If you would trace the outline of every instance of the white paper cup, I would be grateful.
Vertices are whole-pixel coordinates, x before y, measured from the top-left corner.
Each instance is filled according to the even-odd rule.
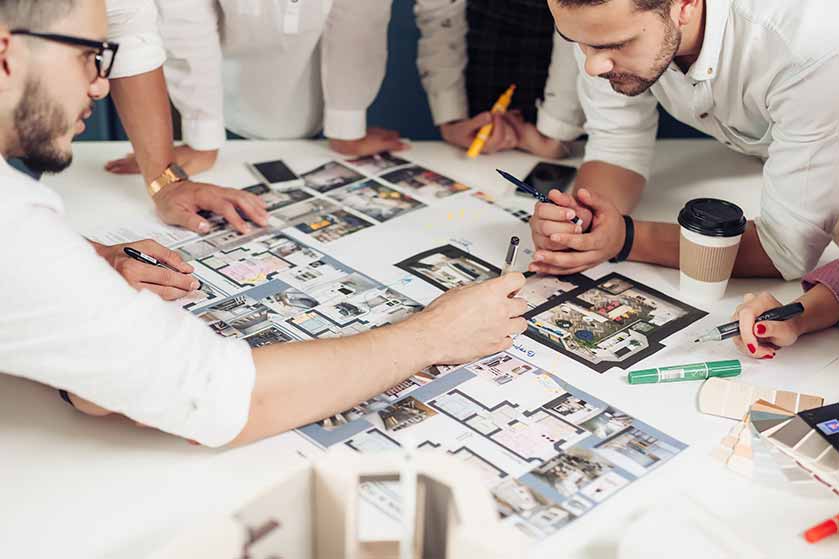
[[[721,200],[707,199],[699,199],[688,202],[679,215],[680,231],[680,291],[685,298],[702,302],[714,302],[723,298],[733,270],[746,222],[741,209],[735,205]]]

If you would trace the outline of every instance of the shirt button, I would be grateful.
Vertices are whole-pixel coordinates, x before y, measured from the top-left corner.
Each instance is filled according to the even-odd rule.
[[[707,112],[700,114],[699,117],[700,119],[704,119],[708,117],[709,116]]]
[[[707,74],[710,75],[714,74],[713,73],[713,68],[711,67],[710,66],[707,70]]]

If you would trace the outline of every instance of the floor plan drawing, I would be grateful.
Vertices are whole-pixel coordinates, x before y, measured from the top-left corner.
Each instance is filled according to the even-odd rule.
[[[529,321],[528,336],[584,364],[598,372],[603,372],[615,366],[625,369],[662,349],[661,340],[686,327],[705,316],[707,313],[617,274],[609,274],[590,287],[584,286],[552,298],[524,315]]]
[[[423,450],[445,452],[475,466],[477,474],[492,491],[504,520],[535,538],[547,537],[686,449],[686,445],[602,401],[565,383],[556,375],[505,351],[462,367],[447,368],[422,386],[409,379],[390,391],[335,417],[301,428],[299,432],[322,449],[340,444],[361,452],[374,452],[408,444]]]
[[[362,332],[401,321],[421,309],[421,305],[391,288],[387,287],[280,231],[263,229],[260,236],[248,237],[243,244],[214,252],[194,261],[199,277],[211,276],[226,281],[227,293],[214,292],[212,297],[190,299],[186,307],[206,322],[219,335],[244,339],[254,347],[290,341],[344,336]]]

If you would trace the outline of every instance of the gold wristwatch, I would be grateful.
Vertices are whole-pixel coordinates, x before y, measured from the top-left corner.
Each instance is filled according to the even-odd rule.
[[[164,188],[174,183],[181,182],[189,180],[189,177],[182,167],[175,163],[171,163],[160,176],[147,185],[147,190],[150,196],[153,197]]]

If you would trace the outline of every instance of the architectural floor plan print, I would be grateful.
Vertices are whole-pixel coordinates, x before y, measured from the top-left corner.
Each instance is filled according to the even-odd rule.
[[[238,244],[231,242],[212,252],[204,241],[201,258],[191,260],[204,284],[204,288],[180,304],[204,320],[220,336],[246,339],[253,348],[287,341],[346,336],[400,321],[422,308],[418,303],[280,231],[267,229],[248,236],[237,236]]]
[[[435,370],[433,380],[421,384],[409,379],[398,387],[334,417],[302,428],[299,432],[324,449],[340,444],[360,452],[373,452],[408,445],[445,452],[476,467],[475,472],[492,491],[503,517],[535,539],[547,537],[685,449],[685,445],[602,401],[563,382],[557,375],[543,370],[513,354],[503,352],[463,366]]]
[[[599,372],[603,372],[615,366],[625,369],[662,349],[661,340],[683,329],[705,316],[704,312],[618,274],[608,274],[589,287],[585,286],[551,299],[526,314],[529,323],[528,336],[578,361]]]

